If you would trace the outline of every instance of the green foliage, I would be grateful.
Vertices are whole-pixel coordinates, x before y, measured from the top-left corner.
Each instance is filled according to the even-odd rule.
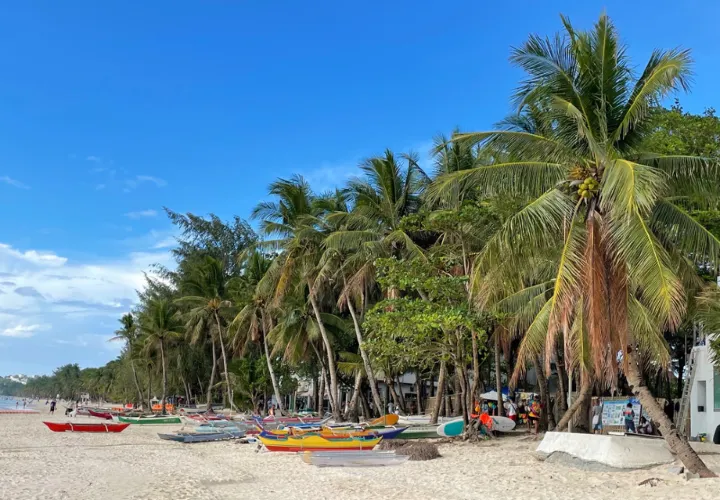
[[[655,108],[651,117],[653,128],[644,140],[642,146],[644,150],[663,155],[688,155],[716,159],[720,159],[720,119],[716,115],[715,108],[706,108],[701,115],[692,114],[683,110],[677,98],[670,109],[662,108]]]

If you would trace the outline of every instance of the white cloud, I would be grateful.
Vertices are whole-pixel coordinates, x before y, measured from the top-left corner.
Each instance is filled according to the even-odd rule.
[[[152,209],[130,212],[123,214],[127,217],[134,219],[142,218],[147,217],[154,217],[158,215],[157,211]]]
[[[170,248],[174,247],[177,245],[177,241],[175,237],[168,237],[159,241],[153,245],[153,249],[157,249]]]
[[[150,183],[154,184],[158,187],[163,187],[167,185],[167,181],[163,179],[157,177],[145,175],[138,175],[131,179],[126,179],[124,182],[126,186],[123,192],[128,192],[132,189],[137,188],[140,184],[145,183]]]
[[[47,325],[35,324],[26,325],[22,324],[18,324],[4,329],[0,332],[0,336],[10,337],[17,338],[28,338],[33,336],[36,331],[47,328]]]
[[[19,181],[8,176],[0,176],[0,182],[2,182],[11,186],[22,189],[29,189],[31,188],[27,185]]]
[[[2,266],[2,258],[3,254],[14,259],[19,259],[23,261],[43,266],[57,267],[65,265],[67,259],[63,257],[60,257],[51,252],[39,252],[35,250],[30,250],[23,252],[14,249],[8,245],[0,243],[0,269]]]
[[[101,162],[101,158],[96,156],[90,155],[91,156],[87,156],[86,159],[88,161],[99,163]]]
[[[106,185],[104,184],[99,184],[95,186],[95,189],[99,191],[105,189]]]

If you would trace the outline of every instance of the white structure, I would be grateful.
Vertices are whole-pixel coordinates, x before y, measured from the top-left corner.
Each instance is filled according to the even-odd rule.
[[[615,468],[628,469],[646,468],[663,464],[672,463],[675,459],[669,450],[664,440],[610,435],[597,435],[560,432],[547,432],[536,451],[542,456],[548,457],[555,453],[564,453],[588,462],[594,462]]]
[[[707,345],[693,347],[695,362],[693,380],[690,397],[690,436],[694,437],[702,433],[706,434],[708,440],[712,441],[716,429],[720,424],[720,369],[713,364],[710,358],[710,352]]]

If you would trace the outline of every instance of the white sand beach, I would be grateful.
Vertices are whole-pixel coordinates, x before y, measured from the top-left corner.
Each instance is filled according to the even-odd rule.
[[[475,444],[463,443],[443,444],[440,449],[442,458],[426,462],[408,462],[399,467],[331,469],[311,467],[294,454],[255,452],[256,445],[225,442],[185,445],[158,439],[156,433],[177,430],[180,426],[131,426],[120,434],[51,433],[42,423],[49,415],[0,415],[0,500],[52,499],[150,499],[154,500],[268,498],[299,499],[477,499],[646,499],[712,499],[720,489],[720,479],[687,481],[668,472],[668,466],[629,472],[593,472],[555,463],[541,462],[534,454],[537,443],[521,435]],[[720,455],[702,455],[713,470],[720,471]],[[640,482],[650,478],[662,478],[657,486],[638,486]],[[76,417],[78,422],[89,421],[92,417]],[[64,417],[56,417],[50,420],[65,421]]]

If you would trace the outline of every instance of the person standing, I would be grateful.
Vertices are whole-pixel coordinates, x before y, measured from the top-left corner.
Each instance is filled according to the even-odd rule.
[[[539,399],[539,396],[535,395],[530,405],[529,416],[529,422],[532,424],[534,432],[532,433],[536,436],[538,435],[539,427],[539,423],[541,412],[541,407]]]
[[[602,420],[603,404],[601,398],[594,398],[592,409],[592,423],[593,435],[598,433],[603,434],[603,424]]]
[[[623,412],[625,428],[625,432],[636,433],[635,424],[634,422],[635,414],[632,403],[628,402],[624,411]]]
[[[56,403],[55,399],[53,399],[50,404],[50,414],[53,415],[56,407]]]

